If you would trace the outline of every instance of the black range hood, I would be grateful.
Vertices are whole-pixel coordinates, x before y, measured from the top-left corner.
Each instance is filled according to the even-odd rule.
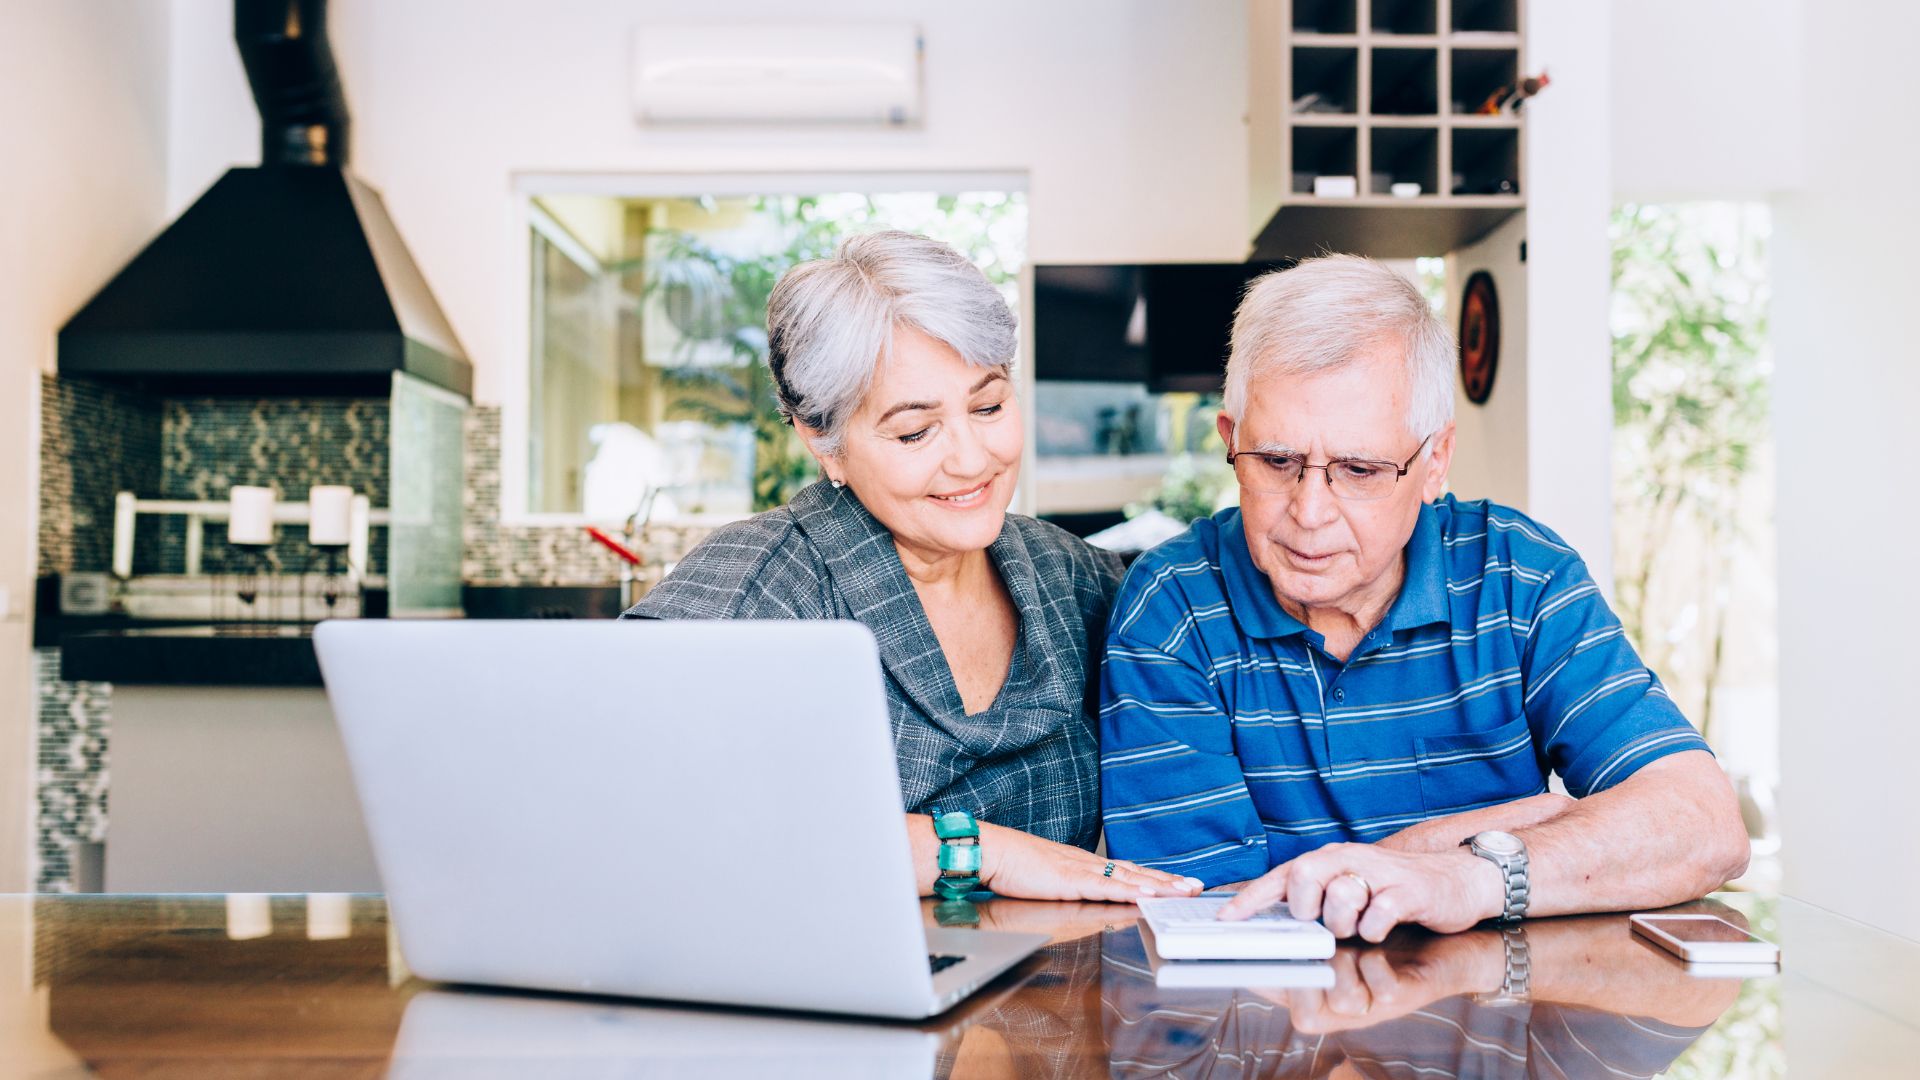
[[[86,304],[59,332],[59,370],[162,389],[238,393],[384,393],[394,372],[407,373],[469,397],[472,368],[376,192],[346,170],[349,119],[325,30],[325,0],[235,0],[235,35],[262,118],[262,165],[231,169]]]

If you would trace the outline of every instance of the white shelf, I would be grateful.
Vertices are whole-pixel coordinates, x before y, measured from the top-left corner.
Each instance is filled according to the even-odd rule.
[[[1248,21],[1255,42],[1251,147],[1257,258],[1297,256],[1329,248],[1403,257],[1410,246],[1447,245],[1412,253],[1438,255],[1482,236],[1525,205],[1523,116],[1478,114],[1475,110],[1524,73],[1524,0],[1253,0]],[[1315,176],[1354,176],[1359,195],[1335,200],[1310,195]],[[1293,104],[1309,94],[1351,111],[1295,113]],[[1409,199],[1386,192],[1395,182],[1419,182],[1423,194]],[[1378,219],[1344,223],[1342,215]]]

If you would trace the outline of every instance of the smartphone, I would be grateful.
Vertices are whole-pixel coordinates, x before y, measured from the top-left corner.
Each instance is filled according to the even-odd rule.
[[[1635,932],[1692,964],[1778,964],[1779,948],[1716,916],[1703,914],[1634,914],[1629,919]]]

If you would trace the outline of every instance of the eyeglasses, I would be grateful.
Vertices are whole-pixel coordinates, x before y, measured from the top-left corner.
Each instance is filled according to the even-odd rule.
[[[1292,494],[1309,470],[1322,470],[1334,496],[1349,501],[1369,501],[1384,498],[1392,494],[1400,478],[1405,476],[1432,438],[1431,433],[1404,463],[1347,458],[1333,459],[1323,465],[1309,465],[1304,455],[1228,451],[1227,460],[1234,468],[1239,483],[1252,490],[1274,494]]]

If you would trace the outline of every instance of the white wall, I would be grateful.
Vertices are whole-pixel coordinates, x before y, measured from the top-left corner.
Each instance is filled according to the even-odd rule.
[[[1527,350],[1528,346],[1528,278],[1519,254],[1526,237],[1527,214],[1515,215],[1480,241],[1449,254],[1447,262],[1448,303],[1443,317],[1457,334],[1462,296],[1467,280],[1477,271],[1484,270],[1493,277],[1501,323],[1501,340],[1494,385],[1484,406],[1469,402],[1456,379],[1456,448],[1450,472],[1450,491],[1464,499],[1485,498],[1524,509],[1529,498],[1528,479],[1529,411]]]
[[[1797,186],[1805,176],[1801,129],[1806,117],[1806,83],[1798,27],[1803,0],[1612,0],[1612,179],[1617,201],[1657,201],[1754,199]],[[1820,110],[1861,100],[1849,85],[1823,88]],[[1864,25],[1861,33],[1878,33],[1877,25]]]
[[[167,0],[75,0],[9,6],[0,40],[0,139],[0,587],[11,597],[8,610],[0,613],[0,892],[28,888],[34,739],[28,623],[35,559],[39,376],[53,367],[55,334],[62,323],[157,231],[162,222],[165,176]]]
[[[967,4],[841,0],[798,7],[773,0],[574,0],[473,3],[463,0],[334,0],[331,27],[355,126],[353,167],[379,189],[477,369],[477,399],[497,403],[517,391],[525,356],[512,313],[526,303],[521,236],[513,229],[512,184],[515,173],[912,172],[1025,172],[1029,178],[1031,259],[1039,261],[1238,260],[1246,255],[1245,6],[1240,1],[1172,5],[1154,0],[984,0]],[[733,18],[912,18],[926,33],[926,123],[919,131],[643,131],[630,119],[629,32],[652,21]],[[257,132],[224,5],[181,3],[179,9],[170,200],[182,206],[230,164],[257,161]]]
[[[1606,5],[1532,0],[1526,8],[1527,67],[1551,72],[1552,86],[1526,106],[1526,286],[1525,348],[1526,440],[1525,510],[1560,533],[1584,557],[1596,580],[1610,596],[1612,579],[1611,410],[1611,342],[1608,319],[1611,250],[1607,231],[1612,202],[1610,186],[1610,32]]]
[[[1905,636],[1920,595],[1912,551],[1920,526],[1912,468],[1914,403],[1920,400],[1920,356],[1911,313],[1920,291],[1920,217],[1909,188],[1920,172],[1920,143],[1900,118],[1920,94],[1920,74],[1908,47],[1920,37],[1920,5],[1828,0],[1810,8],[1800,27],[1806,86],[1821,88],[1823,108],[1806,110],[1800,133],[1809,167],[1802,188],[1775,200],[1773,255],[1780,645],[1781,797],[1786,891],[1908,938],[1920,935],[1920,844],[1915,837],[1913,764],[1920,759],[1920,708],[1915,705]],[[1835,464],[1842,449],[1853,459],[1885,464],[1875,470]]]

